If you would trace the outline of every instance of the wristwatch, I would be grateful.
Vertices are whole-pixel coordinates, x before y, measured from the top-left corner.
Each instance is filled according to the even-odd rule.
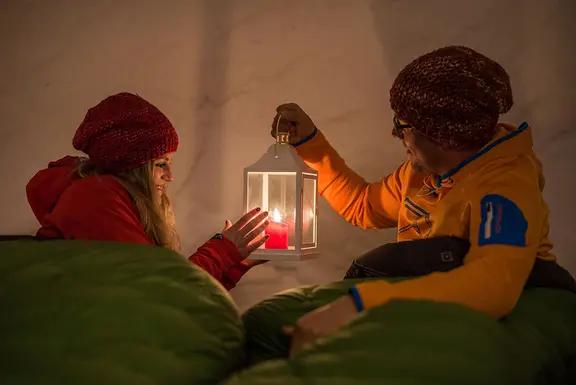
[[[211,239],[222,240],[223,240],[224,236],[220,233],[218,233],[214,235]]]

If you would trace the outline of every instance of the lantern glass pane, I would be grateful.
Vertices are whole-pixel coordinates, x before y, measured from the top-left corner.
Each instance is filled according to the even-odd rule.
[[[247,193],[247,200],[245,210],[247,212],[257,207],[263,207],[264,203],[263,194],[263,173],[254,173],[250,172],[247,176],[247,187],[246,185]]]
[[[317,210],[316,205],[317,205],[316,198],[317,180],[312,178],[307,178],[304,174],[302,197],[302,219],[303,223],[302,230],[302,248],[312,248],[316,247],[317,237],[317,218],[316,214]]]
[[[261,249],[290,250],[294,250],[296,245],[295,221],[296,217],[296,180],[297,174],[294,172],[284,172],[280,173],[270,172],[265,172],[259,173],[249,172],[247,180],[247,198],[248,210],[258,206],[264,210],[269,212],[269,217],[270,223],[265,233],[270,236]]]

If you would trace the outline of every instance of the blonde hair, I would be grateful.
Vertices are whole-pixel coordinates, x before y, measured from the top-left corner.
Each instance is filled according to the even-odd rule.
[[[175,218],[171,203],[165,191],[158,197],[157,189],[153,180],[154,166],[154,160],[134,169],[112,174],[93,164],[87,159],[83,159],[79,164],[77,168],[78,175],[82,178],[90,176],[105,175],[110,175],[120,182],[126,189],[130,195],[136,207],[142,227],[145,232],[156,246],[161,246],[176,251],[180,251],[180,241],[176,231]]]

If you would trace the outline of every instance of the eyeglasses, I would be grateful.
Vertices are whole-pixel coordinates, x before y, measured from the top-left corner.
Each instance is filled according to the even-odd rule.
[[[414,127],[412,125],[408,124],[402,124],[398,118],[394,116],[393,121],[394,126],[391,134],[395,137],[399,139],[404,139],[404,130]]]

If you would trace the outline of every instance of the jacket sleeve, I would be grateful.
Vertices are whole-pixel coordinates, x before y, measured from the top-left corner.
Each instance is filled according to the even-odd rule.
[[[66,239],[78,239],[98,241],[123,242],[150,245],[154,244],[143,229],[135,207],[126,189],[115,180],[106,178],[78,181],[67,189],[48,218],[51,224],[58,229]],[[232,242],[226,239],[220,240],[213,239],[207,242],[188,258],[192,262],[200,267],[226,286],[222,281],[225,272],[229,267],[237,265],[242,259],[238,249]]]
[[[374,307],[396,299],[420,299],[458,303],[498,318],[506,315],[513,310],[521,294],[535,261],[543,229],[547,224],[547,206],[543,200],[537,176],[531,172],[519,173],[517,169],[495,169],[484,173],[482,179],[471,191],[473,195],[468,207],[470,248],[463,265],[449,272],[434,273],[427,276],[393,284],[383,281],[366,282],[357,285],[351,292],[360,310]]]
[[[230,290],[235,287],[238,282],[250,268],[246,262],[243,261],[229,268],[223,275],[221,282],[224,287],[228,290]]]
[[[321,131],[317,130],[315,135],[304,143],[297,145],[296,149],[301,158],[311,167],[318,171],[319,183],[319,193],[340,216],[350,223],[365,229],[372,228],[392,228],[397,227],[398,215],[400,209],[402,184],[407,177],[408,162],[406,163],[392,174],[382,179],[381,183],[369,183],[347,166],[345,162],[328,142]]]
[[[211,239],[203,245],[192,255],[187,259],[205,270],[223,285],[228,290],[232,289],[243,275],[248,269],[240,274],[239,265],[243,259],[236,245],[226,238],[221,239]]]

